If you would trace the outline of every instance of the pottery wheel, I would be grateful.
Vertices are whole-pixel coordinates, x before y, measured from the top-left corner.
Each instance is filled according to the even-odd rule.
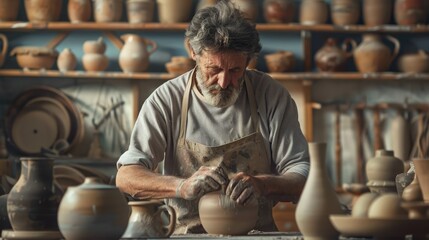
[[[14,142],[19,149],[24,152],[29,153],[40,153],[42,148],[49,148],[53,145],[56,140],[58,135],[58,131],[57,122],[56,118],[49,113],[42,109],[36,109],[28,108],[17,115],[13,123],[12,128],[12,137]]]
[[[18,239],[22,240],[29,239],[42,239],[46,240],[55,239],[62,239],[64,238],[60,232],[58,231],[19,231],[7,230],[3,230],[1,236],[3,240],[12,239]]]

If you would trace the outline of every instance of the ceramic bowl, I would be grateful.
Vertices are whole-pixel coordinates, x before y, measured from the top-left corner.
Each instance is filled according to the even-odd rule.
[[[182,74],[194,68],[195,66],[195,61],[191,58],[180,56],[176,56],[172,57],[170,62],[167,62],[165,65],[166,68],[168,73],[178,75]]]
[[[12,56],[16,56],[16,59],[19,66],[24,69],[32,69],[36,70],[43,69],[51,69],[55,62],[58,56],[58,52],[55,49],[47,47],[41,47],[23,46],[21,47],[17,47],[12,50],[10,54]]]

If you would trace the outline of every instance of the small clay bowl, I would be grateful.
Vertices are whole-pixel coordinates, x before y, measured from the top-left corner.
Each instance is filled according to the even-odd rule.
[[[19,47],[16,47],[11,51],[10,56],[16,56],[17,62],[20,67],[24,69],[32,69],[36,70],[43,69],[51,69],[55,62],[58,56],[58,52],[55,49],[47,47],[23,46]]]
[[[178,75],[182,74],[194,68],[195,66],[195,62],[193,59],[186,57],[179,56],[175,56],[171,58],[171,61],[166,63],[165,66],[167,70],[167,72],[171,74]]]

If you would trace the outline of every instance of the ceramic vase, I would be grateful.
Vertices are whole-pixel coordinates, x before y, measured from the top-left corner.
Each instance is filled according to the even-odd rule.
[[[327,22],[328,18],[328,6],[324,0],[303,0],[300,7],[300,23],[304,25],[310,25],[323,24]]]
[[[18,180],[9,193],[7,200],[7,209],[9,220],[14,231],[58,231],[57,217],[57,213],[60,197],[56,194],[53,179],[53,168],[54,160],[47,158],[21,158],[21,172]]]
[[[428,53],[424,50],[420,49],[415,53],[406,53],[401,55],[398,60],[398,67],[401,72],[410,73],[425,73],[429,72],[429,57]]]
[[[89,21],[91,16],[92,10],[91,0],[69,0],[68,3],[68,15],[70,22],[75,23],[83,22],[87,22]]]
[[[144,72],[148,68],[149,62],[149,56],[157,50],[157,43],[149,39],[140,37],[139,35],[133,34],[126,34],[121,36],[121,39],[125,42],[120,52],[119,57],[119,64],[122,70],[127,73]]]
[[[365,169],[368,181],[367,185],[370,189],[371,192],[379,193],[392,192],[397,192],[396,187],[396,176],[399,174],[404,173],[404,163],[399,159],[394,156],[394,152],[390,150],[382,150],[377,150],[374,157],[369,159],[366,164]]]
[[[63,72],[75,70],[77,63],[77,59],[74,53],[69,48],[65,48],[59,55],[57,59],[57,66],[60,71]]]
[[[361,9],[360,6],[360,0],[332,0],[331,5],[331,16],[333,24],[341,26],[348,25],[354,25],[358,23],[360,16]]]
[[[199,199],[199,214],[201,222],[205,230],[210,234],[235,235],[246,235],[255,225],[258,218],[258,205],[256,200],[246,205],[240,205],[233,201],[227,196],[222,193],[217,191],[206,194]]]
[[[141,23],[152,22],[154,17],[155,1],[156,0],[128,0],[127,3],[127,12],[128,22],[131,23]]]
[[[18,15],[19,11],[20,1],[16,0],[0,0],[0,22],[5,21],[13,21],[17,20]]]
[[[150,238],[167,238],[174,232],[175,228],[176,215],[175,210],[171,206],[167,205],[160,201],[131,201],[127,204],[131,207],[131,213],[126,231],[121,238],[129,239]],[[168,221],[165,221],[162,217],[167,216]]]
[[[59,20],[62,6],[62,0],[25,0],[24,4],[27,17],[30,22],[46,22],[57,21]]]
[[[104,53],[106,49],[106,46],[102,37],[101,37],[96,40],[89,40],[84,42],[83,47],[84,54],[82,58],[82,62],[83,66],[86,71],[103,71],[108,68],[109,63],[109,59],[105,55]]]
[[[162,23],[172,23],[185,22],[189,21],[189,20],[191,16],[192,4],[192,0],[183,0],[179,1],[175,0],[157,0],[157,5],[159,21]]]
[[[68,187],[60,203],[58,211],[58,222],[59,228],[64,237],[68,240],[94,239],[117,240],[122,236],[127,226],[129,214],[129,208],[126,201],[125,196],[121,193],[117,187],[101,183],[101,180],[93,177],[87,177],[81,185]]]
[[[246,18],[254,22],[257,20],[258,16],[258,4],[257,0],[230,0],[231,2],[235,4],[235,5],[243,14]]]
[[[393,4],[393,0],[363,0],[363,21],[365,25],[370,26],[375,26],[384,25],[390,23],[390,22],[392,15]]]
[[[339,201],[328,174],[325,161],[326,155],[326,143],[309,143],[310,163],[310,172],[297,206],[295,216],[298,227],[305,239],[313,239],[326,240],[337,239],[339,235],[338,231],[334,228],[329,219],[329,215],[334,214],[343,214]]]
[[[356,47],[356,42],[352,39],[345,39],[340,48],[337,44],[336,39],[332,38],[328,38],[325,43],[323,47],[318,50],[315,55],[315,62],[318,69],[323,72],[335,72],[344,70],[344,66],[348,58],[353,57],[353,51]],[[348,50],[349,45],[352,47]]]
[[[295,6],[294,1],[290,0],[264,0],[263,5],[263,10],[265,21],[268,23],[289,23],[293,21],[295,16]]]
[[[410,154],[411,150],[411,131],[410,126],[401,112],[400,112],[395,115],[391,120],[391,124],[390,128],[391,134],[391,142],[392,146],[391,147],[394,152],[394,156],[405,162],[409,161]]]
[[[93,8],[94,14],[93,12],[95,22],[117,22],[121,20],[123,9],[123,1],[121,0],[93,0],[94,2]]]
[[[384,44],[380,35],[374,34],[363,34],[363,40],[357,47],[354,52],[354,58],[356,66],[359,72],[364,73],[371,73],[387,71],[389,68],[391,63],[395,58],[398,54],[400,49],[400,42],[395,38],[386,34],[387,41],[388,40],[395,46],[392,52],[388,46]]]
[[[395,20],[398,25],[412,25],[423,24],[427,21],[426,20],[427,15],[424,2],[428,0],[397,0],[395,1],[394,10],[394,14]]]

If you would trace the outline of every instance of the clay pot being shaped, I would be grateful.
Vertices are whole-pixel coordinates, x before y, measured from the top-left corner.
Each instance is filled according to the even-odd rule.
[[[93,8],[94,14],[93,12],[95,22],[117,22],[121,20],[123,9],[123,1],[121,0],[93,0],[94,2]]]
[[[376,26],[388,24],[390,21],[392,16],[393,2],[392,0],[364,0],[363,3],[363,10],[362,8],[363,16],[363,21],[365,25],[370,26]]]
[[[300,7],[300,23],[304,25],[310,25],[323,24],[327,22],[328,18],[328,6],[324,0],[303,0]]]
[[[20,1],[14,0],[0,0],[0,22],[5,21],[14,21],[17,19],[19,11]]]
[[[92,11],[91,0],[69,0],[68,3],[68,15],[70,22],[75,23],[84,22],[88,22],[90,19]]]
[[[391,36],[387,35],[386,37],[390,42],[394,44],[394,48],[393,53],[390,48],[383,43],[380,35],[374,34],[363,34],[363,40],[355,50],[354,53],[354,58],[357,69],[362,73],[373,73],[387,71],[391,63],[395,58],[398,54],[400,49],[400,42],[395,38]]]
[[[157,5],[159,21],[162,23],[169,23],[188,22],[191,16],[191,12],[193,3],[192,0],[183,0],[179,1],[175,0],[157,0]]]
[[[22,46],[13,48],[9,54],[16,57],[17,62],[20,67],[26,70],[29,69],[38,70],[43,69],[47,70],[52,68],[58,56],[58,52],[55,49],[48,47]]]
[[[2,49],[0,53],[0,67],[2,67],[5,61],[8,48],[8,41],[6,35],[2,34],[0,34],[0,38],[2,45],[1,44],[2,48]]]
[[[165,205],[160,201],[131,201],[127,204],[131,207],[131,214],[129,218],[127,229],[121,238],[130,238],[134,239],[145,238],[167,238],[174,232],[175,228],[176,215],[175,211],[171,206]],[[163,220],[163,213],[168,217],[168,222]]]
[[[429,57],[428,53],[424,50],[420,50],[416,53],[409,53],[401,55],[398,60],[398,67],[401,72],[410,73],[425,73],[429,72]]]
[[[395,3],[394,10],[394,14],[395,20],[398,25],[411,25],[424,24],[426,20],[427,15],[424,2],[428,0],[396,0]]]
[[[333,24],[341,26],[348,25],[353,25],[358,23],[361,9],[360,8],[360,0],[332,0],[331,5],[331,16]]]
[[[7,201],[7,210],[11,225],[14,231],[58,231],[57,218],[57,213],[60,197],[54,192],[53,171],[53,166],[54,160],[47,158],[21,158],[21,172],[20,177],[9,193]]]
[[[69,48],[65,48],[59,55],[57,61],[57,66],[60,71],[63,72],[74,70],[75,70],[77,63],[77,59],[74,53]]]
[[[121,50],[119,56],[119,64],[122,70],[127,73],[144,72],[148,68],[149,62],[149,56],[157,50],[157,43],[147,38],[143,38],[136,34],[126,34],[121,36],[121,38],[124,42],[124,46],[119,46]],[[149,45],[151,47],[149,51],[148,49]]]
[[[122,236],[127,226],[129,214],[129,208],[126,201],[125,196],[121,193],[117,187],[101,183],[99,179],[92,177],[87,177],[82,185],[68,187],[60,203],[58,211],[58,225],[61,232],[65,238],[69,240],[92,239],[107,239],[117,240]]]
[[[109,63],[109,59],[105,55],[104,53],[106,49],[106,46],[104,42],[102,36],[95,41],[93,40],[84,41],[83,48],[84,54],[82,58],[82,62],[83,66],[86,71],[103,71],[108,68]]]
[[[27,17],[30,22],[50,22],[59,20],[61,12],[62,4],[63,0],[25,0],[24,4],[25,6],[25,10]]]
[[[264,17],[267,23],[289,23],[293,21],[295,16],[295,5],[293,1],[291,0],[264,0],[263,7]]]
[[[296,209],[295,214],[297,224],[300,231],[303,235],[305,239],[337,239],[339,235],[338,231],[334,227],[329,219],[329,215],[334,214],[343,214],[340,203],[332,184],[331,184],[325,163],[326,153],[326,143],[309,143],[310,165],[310,169],[308,177]]]
[[[142,23],[151,22],[153,21],[155,5],[155,0],[128,0],[127,3],[127,12],[128,22],[131,23]]]
[[[257,20],[258,14],[258,4],[257,0],[230,0],[243,14],[245,17],[246,18],[254,22]]]
[[[315,62],[319,70],[323,72],[333,72],[340,71],[344,70],[344,66],[348,58],[352,57],[353,51],[356,47],[356,42],[352,39],[345,39],[342,44],[340,49],[337,45],[336,39],[332,38],[328,38],[323,47],[318,50],[315,55]],[[352,46],[351,47],[350,51],[348,51],[348,45]]]
[[[258,205],[256,200],[246,205],[240,205],[233,201],[227,196],[219,192],[211,192],[201,197],[199,204],[199,215],[202,224],[207,233],[211,234],[234,235],[245,235],[251,230],[252,230],[256,223],[258,218]]]
[[[394,156],[394,151],[382,150],[377,150],[374,157],[369,159],[366,164],[365,169],[368,181],[367,185],[370,189],[371,192],[380,193],[393,192],[397,193],[396,186],[396,176],[399,174],[404,172],[404,163],[399,159]]]
[[[285,51],[281,50],[283,51],[278,51],[274,53],[268,54],[265,55],[264,58],[269,72],[285,72],[292,71],[295,66],[295,58],[294,54],[290,51]]]

